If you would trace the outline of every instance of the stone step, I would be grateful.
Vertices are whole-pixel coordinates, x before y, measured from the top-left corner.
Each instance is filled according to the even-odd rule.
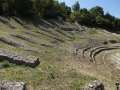
[[[8,52],[10,51],[0,49],[0,59],[6,60],[10,62],[11,63],[19,65],[23,65],[31,67],[33,67],[33,68],[40,64],[39,58],[37,58],[33,56],[26,56],[28,57],[14,53]]]
[[[0,41],[4,43],[15,47],[19,47],[24,46],[23,44],[19,43],[12,39],[4,37],[0,37]]]
[[[116,47],[110,47],[106,48],[102,48],[97,50],[93,53],[91,58],[92,58],[93,61],[95,61],[95,57],[100,53],[104,51],[112,50],[119,49],[120,49],[120,48]]]
[[[12,37],[18,38],[26,41],[31,43],[36,44],[36,43],[33,39],[26,37],[22,35],[15,35],[11,34]]]
[[[82,89],[84,90],[105,90],[103,83],[97,80],[91,82]]]
[[[16,82],[4,81],[0,81],[0,90],[25,90],[25,83],[23,82]]]

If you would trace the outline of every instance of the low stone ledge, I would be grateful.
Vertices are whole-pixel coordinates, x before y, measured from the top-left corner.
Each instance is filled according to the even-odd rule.
[[[105,90],[104,87],[103,83],[97,80],[91,82],[82,89],[84,90]]]
[[[34,68],[35,67],[40,64],[39,58],[32,56],[26,56],[28,57],[24,56],[14,53],[9,52],[5,50],[0,50],[0,59],[6,60],[10,62],[11,63],[13,63],[19,65],[24,65],[29,66]]]
[[[15,47],[18,47],[25,46],[23,45],[20,43],[19,43],[12,39],[4,37],[0,37],[0,41],[4,43]]]
[[[14,82],[4,81],[0,81],[0,90],[25,90],[25,83],[23,82]]]

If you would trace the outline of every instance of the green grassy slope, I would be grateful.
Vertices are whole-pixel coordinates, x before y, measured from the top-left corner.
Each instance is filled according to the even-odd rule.
[[[20,81],[25,81],[27,84],[27,88],[30,88],[27,90],[78,90],[82,87],[88,82],[97,78],[98,79],[102,79],[102,80],[106,77],[98,75],[94,75],[93,75],[88,72],[87,71],[84,67],[84,63],[73,55],[75,47],[80,46],[78,45],[85,46],[89,39],[104,40],[115,40],[119,41],[120,39],[119,35],[113,34],[104,30],[100,29],[82,27],[84,28],[80,29],[76,24],[71,24],[67,22],[61,23],[54,20],[50,21],[40,20],[42,21],[36,24],[28,21],[24,21],[18,18],[12,18],[8,19],[3,17],[0,17],[0,37],[8,39],[12,42],[19,44],[21,45],[17,46],[14,46],[4,42],[0,40],[0,48],[10,50],[8,51],[19,53],[26,56],[31,55],[38,57],[39,57],[41,62],[40,65],[35,68],[25,67],[27,66],[21,66],[15,65],[3,60],[0,61],[0,79],[3,80],[8,80],[15,81],[13,80]],[[89,67],[89,64],[86,64],[87,67]],[[107,83],[107,78],[105,80]],[[82,67],[83,65],[83,69],[82,71]],[[92,72],[95,74],[94,71]]]

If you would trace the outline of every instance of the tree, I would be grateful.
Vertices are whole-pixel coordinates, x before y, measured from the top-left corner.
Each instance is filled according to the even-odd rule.
[[[56,10],[55,4],[58,4],[56,3],[57,1],[56,2],[53,0],[34,0],[33,6],[35,11],[38,16],[45,17],[46,18],[53,17],[53,14],[56,13],[55,10],[56,12],[55,8]]]
[[[1,0],[1,7],[2,15],[7,16],[8,16],[8,8],[9,10],[8,4],[8,0]]]
[[[80,10],[79,23],[86,25],[91,26],[95,25],[95,17],[90,13],[89,12],[87,9],[84,8]]]
[[[96,23],[98,27],[102,27],[107,26],[105,25],[107,21],[105,21],[105,18],[101,16],[96,16]]]
[[[107,13],[103,16],[106,18],[112,21],[114,21],[115,17],[108,13]]]
[[[78,0],[72,7],[73,11],[75,12],[79,12],[80,10],[80,5]]]
[[[63,1],[62,3],[58,3],[58,5],[56,5],[57,11],[58,12],[57,16],[60,16],[64,18],[68,18],[70,16],[71,12],[71,8],[67,6]]]
[[[46,3],[46,0],[34,0],[33,5],[34,10],[36,14],[37,15],[41,17],[45,16],[44,15]]]
[[[104,16],[104,11],[102,7],[98,6],[97,6],[95,7],[94,7],[90,9],[90,13],[96,16]]]
[[[3,13],[2,4],[2,0],[0,0],[0,15],[4,14]]]
[[[33,4],[31,0],[15,0],[15,6],[16,14],[23,17],[29,17],[33,15],[33,8],[32,4]]]
[[[8,12],[9,16],[11,16],[15,15],[15,0],[7,0],[8,8]]]
[[[115,18],[112,24],[113,24],[113,29],[120,30],[120,19],[116,18]]]
[[[54,0],[46,0],[45,5],[44,17],[47,18],[56,18],[58,13],[55,7],[55,3]]]
[[[68,7],[66,7],[67,15],[67,16],[71,16],[70,15],[72,12],[71,7],[66,6]]]
[[[58,18],[56,17],[60,16],[64,18],[68,17],[68,16],[71,12],[71,8],[67,6],[64,2],[59,3],[58,1],[52,0],[34,0],[33,2],[33,6],[34,10],[37,15],[42,17],[45,18]]]
[[[63,2],[59,3],[56,7],[57,8],[58,16],[67,17],[67,7],[65,3]]]

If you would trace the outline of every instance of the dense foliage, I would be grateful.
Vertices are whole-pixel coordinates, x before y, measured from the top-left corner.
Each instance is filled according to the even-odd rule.
[[[15,16],[28,17],[39,16],[43,18],[56,18],[58,16],[64,17],[64,18],[68,16],[71,12],[71,8],[65,5],[67,4],[63,3],[58,3],[58,1],[52,0],[0,0],[0,15],[7,16]]]
[[[104,11],[102,7],[98,6],[94,7],[89,10],[85,9],[86,8],[81,9],[78,0],[72,7],[72,8],[67,6],[64,2],[60,3],[56,0],[0,0],[0,15],[5,16],[16,16],[25,17],[29,18],[39,16],[39,17],[48,19],[49,18],[53,18],[55,19],[59,17],[63,18],[64,20],[68,20],[73,22],[76,21],[80,23],[81,24],[89,26],[101,27],[106,29],[110,29],[110,30],[114,29],[118,31],[120,28],[120,19],[117,18],[108,13],[104,13]]]

